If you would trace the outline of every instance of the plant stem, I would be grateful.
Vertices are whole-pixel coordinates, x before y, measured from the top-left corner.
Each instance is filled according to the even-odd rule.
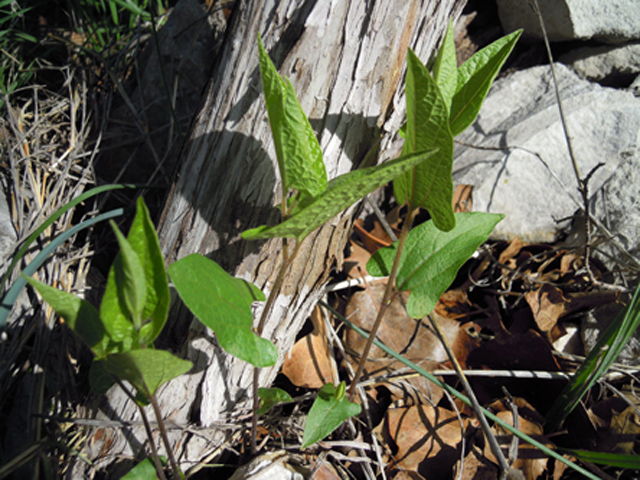
[[[147,436],[149,441],[156,470],[159,480],[166,480],[163,467],[160,461],[160,457],[156,448],[148,418],[143,408],[139,405],[134,396],[118,377],[113,376],[114,380],[137,407],[140,413]]]
[[[154,411],[161,436],[173,473],[174,479],[180,479],[183,477],[176,461],[171,444],[169,442],[164,423],[162,413],[156,400],[155,394],[149,396],[150,402]]]
[[[445,337],[437,321],[430,315],[428,317],[440,341],[446,352],[469,399],[479,421],[484,434],[492,452],[497,459],[501,472],[501,479],[505,477],[511,469],[495,437],[491,431],[490,427],[481,407],[471,387]]]
[[[401,257],[405,242],[413,222],[413,208],[409,205],[406,218],[399,238],[395,257],[390,274],[388,278],[383,297],[377,316],[364,349],[354,377],[350,386],[348,400],[352,401],[355,395],[357,386],[365,367],[366,362],[378,330],[389,305],[393,299],[395,292],[395,285]]]
[[[287,239],[283,237],[283,257],[282,264],[272,288],[269,293],[267,300],[256,329],[256,335],[262,336],[267,317],[275,301],[284,282],[285,277],[288,270],[299,251],[301,241],[297,241],[292,253],[288,256]],[[251,454],[257,454],[257,424],[258,418],[257,411],[259,407],[259,400],[258,391],[260,367],[254,367],[253,372],[253,383],[252,387],[253,407],[251,437]]]

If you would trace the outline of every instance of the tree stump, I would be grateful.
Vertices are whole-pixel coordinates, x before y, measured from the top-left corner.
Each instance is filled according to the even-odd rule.
[[[329,179],[356,168],[379,138],[381,147],[378,162],[398,156],[401,145],[396,134],[405,117],[403,91],[406,50],[409,46],[426,62],[439,44],[450,18],[456,18],[464,5],[464,0],[392,2],[308,0],[250,0],[235,2],[219,58],[215,64],[207,97],[180,158],[180,165],[159,226],[160,241],[168,264],[195,251],[211,257],[234,275],[253,282],[268,295],[280,263],[281,240],[246,242],[239,236],[245,229],[278,221],[279,183],[276,157],[267,118],[258,65],[257,32],[280,73],[289,77],[321,144]],[[215,453],[229,435],[225,424],[239,424],[238,416],[249,414],[253,367],[226,354],[217,344],[213,334],[199,324],[179,301],[174,302],[162,344],[194,362],[194,370],[159,389],[159,401],[169,426],[169,434],[181,466],[185,470]],[[281,353],[277,366],[261,370],[260,385],[269,387],[334,268],[339,269],[356,207],[347,210],[308,237],[269,314],[263,336],[272,339]],[[146,441],[136,410],[127,397],[114,388],[103,403],[98,417],[127,423],[119,428],[103,427],[93,430],[84,452],[97,469],[129,455],[137,455]]]

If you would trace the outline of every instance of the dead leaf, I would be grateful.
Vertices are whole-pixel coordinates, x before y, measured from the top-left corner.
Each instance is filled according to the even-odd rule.
[[[462,438],[468,425],[468,418],[459,419],[455,413],[445,409],[428,405],[417,405],[408,408],[390,409],[387,413],[382,431],[386,441],[397,447],[391,467],[409,471],[415,471],[427,478],[444,478],[450,475],[451,470],[460,456],[460,448]]]
[[[526,292],[524,296],[532,311],[537,325],[540,331],[547,333],[554,327],[560,317],[566,314],[568,310],[568,300],[564,298],[562,290],[546,283],[536,290]]]
[[[547,456],[538,449],[525,442],[518,441],[517,460],[510,466],[521,471],[527,480],[535,480],[545,473],[547,468]],[[524,398],[514,398],[518,419],[518,430],[546,444],[550,449],[554,447],[543,435],[543,429],[542,424],[544,419]],[[496,416],[509,425],[514,425],[513,413],[506,403],[501,401],[497,401],[491,404],[489,408],[495,411]],[[509,454],[509,447],[513,439],[513,434],[496,423],[493,429],[504,453],[507,458]],[[486,457],[497,463],[487,443],[484,453]]]
[[[392,242],[388,235],[378,221],[374,221],[374,229],[370,232],[365,229],[363,219],[357,219],[354,223],[353,227],[360,240],[363,244],[365,249],[372,254],[376,252],[379,249],[391,245]]]
[[[342,478],[336,470],[336,469],[332,464],[325,460],[319,465],[314,466],[312,480],[340,480]]]
[[[464,212],[471,212],[473,208],[473,202],[472,198],[473,186],[471,185],[456,185],[454,191],[452,200],[453,208],[455,213]]]
[[[405,304],[409,293],[403,292],[390,304],[377,335],[378,339],[390,348],[429,371],[433,370],[448,359],[445,351],[436,335],[431,329],[427,322],[411,318],[406,312]],[[370,331],[375,321],[385,288],[385,282],[373,284],[365,291],[356,292],[347,304],[345,312],[347,318],[362,329]],[[413,374],[410,378],[401,380],[402,384],[389,385],[385,383],[396,399],[408,400],[407,395],[414,398],[410,391],[412,386],[437,404],[443,392],[423,377]],[[364,369],[368,376],[377,376],[407,369],[402,363],[385,354],[382,350],[373,346]],[[346,333],[345,344],[353,364],[358,362],[367,340],[349,329]],[[433,313],[437,318],[450,344],[454,344],[458,335],[459,322]]]
[[[343,261],[343,270],[349,278],[355,279],[359,279],[365,276],[369,276],[365,266],[371,257],[371,253],[365,248],[358,243],[350,239],[350,255]]]
[[[320,308],[316,306],[311,315],[311,319],[314,329],[312,333],[298,340],[283,363],[282,372],[295,386],[306,388],[320,388],[325,384],[333,381],[336,376],[336,366],[329,349],[325,324]]]
[[[507,262],[517,256],[520,252],[525,244],[519,237],[515,237],[509,244],[507,248],[503,250],[498,259],[499,263],[503,264],[507,264]]]
[[[629,454],[637,453],[634,450],[637,437],[640,433],[640,418],[634,406],[629,406],[623,411],[613,415],[611,425],[613,431],[618,437],[618,441],[613,451]]]
[[[413,471],[399,471],[393,478],[393,480],[425,480],[425,477],[424,477],[418,473]]]
[[[459,459],[456,463],[453,473],[454,478],[462,480],[494,480],[499,477],[499,469],[497,465],[486,458],[482,450],[477,444],[473,444],[469,452],[465,457],[462,463]],[[463,470],[461,476],[459,471],[462,465]]]

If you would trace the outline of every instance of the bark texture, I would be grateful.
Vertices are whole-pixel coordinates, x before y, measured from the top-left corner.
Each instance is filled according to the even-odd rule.
[[[416,1],[326,0],[251,0],[238,2],[230,19],[220,56],[214,68],[206,100],[181,157],[179,170],[158,231],[168,264],[195,251],[209,256],[231,273],[255,283],[268,295],[280,262],[281,240],[245,242],[239,236],[243,230],[278,220],[279,180],[258,68],[257,33],[261,33],[266,48],[280,73],[289,77],[320,141],[329,179],[356,168],[378,138],[382,138],[380,161],[397,156],[401,145],[396,134],[404,119],[403,82],[407,47],[412,47],[425,62],[437,47],[451,17],[456,18],[464,4],[463,0]],[[230,432],[223,425],[237,423],[237,416],[249,413],[252,367],[222,352],[213,335],[194,320],[186,309],[177,302],[173,305],[164,343],[195,363],[193,371],[167,384],[158,394],[161,407],[170,425],[169,434],[182,467],[186,470],[215,452]],[[280,350],[280,362],[274,368],[261,370],[261,386],[270,385],[306,317],[320,296],[332,269],[339,268],[355,208],[350,209],[309,236],[268,317],[264,335],[274,341]],[[100,417],[134,424],[123,428],[104,427],[93,431],[85,451],[97,469],[121,456],[136,454],[145,442],[144,430],[136,424],[139,415],[125,396],[114,389],[101,407]]]

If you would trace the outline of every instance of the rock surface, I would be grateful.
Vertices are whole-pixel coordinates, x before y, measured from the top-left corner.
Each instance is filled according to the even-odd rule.
[[[560,0],[539,0],[540,9],[545,22],[545,27],[550,40],[557,41],[595,39],[611,43],[619,43],[640,38],[640,8],[637,0],[594,0],[582,1]],[[526,33],[541,36],[538,17],[527,1],[497,0],[501,22],[505,31],[509,32],[523,27]]]
[[[558,61],[568,66],[583,79],[597,82],[603,85],[629,85],[640,72],[640,43],[634,43],[617,47],[608,46],[592,47],[586,47],[575,50],[558,58]]]
[[[454,165],[454,183],[474,185],[474,210],[507,214],[494,231],[494,237],[508,239],[518,236],[527,241],[554,242],[569,224],[572,216],[579,209],[579,194],[558,111],[551,72],[547,65],[522,71],[497,81],[489,94],[475,123],[457,139],[460,143],[482,147],[479,149],[457,144]],[[590,181],[591,199],[600,195],[607,199],[609,214],[620,211],[620,222],[629,246],[634,242],[633,235],[637,235],[640,218],[629,219],[629,205],[638,203],[637,172],[640,124],[640,100],[629,92],[606,88],[582,80],[561,64],[556,64],[560,92],[580,172],[584,178],[600,161],[604,163]]]

